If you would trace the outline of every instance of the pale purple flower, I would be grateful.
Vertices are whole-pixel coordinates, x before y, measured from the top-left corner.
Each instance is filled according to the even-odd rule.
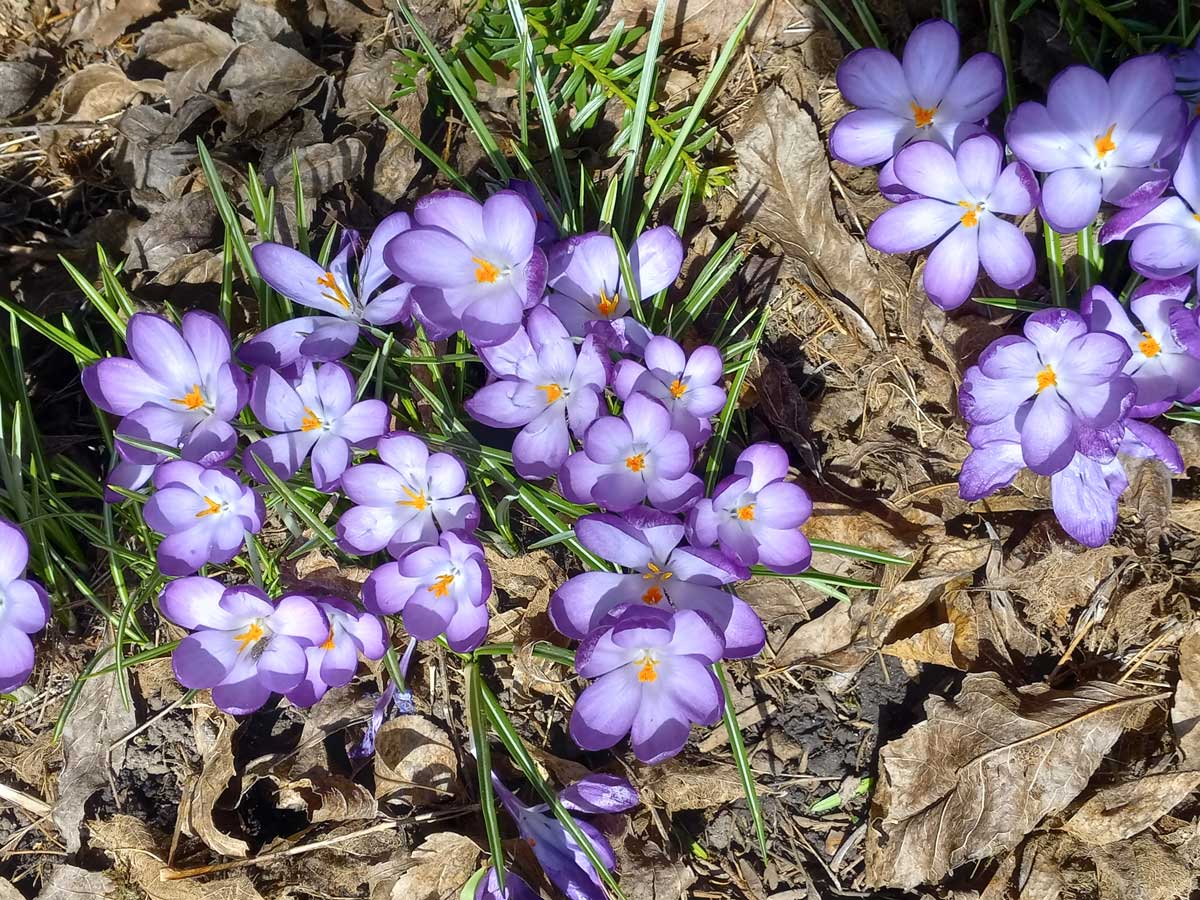
[[[191,575],[207,563],[228,563],[242,550],[247,533],[256,533],[261,529],[265,516],[265,508],[261,497],[225,468],[205,468],[193,462],[178,460],[162,464],[154,473],[155,492],[145,504],[143,513],[146,524],[164,537],[157,550],[158,567],[165,576]]]
[[[765,631],[761,620],[747,603],[723,587],[748,577],[750,572],[717,550],[680,545],[686,529],[676,516],[637,507],[620,515],[594,514],[577,519],[574,532],[582,545],[597,555],[630,571],[625,573],[590,571],[572,577],[553,593],[548,613],[556,628],[569,638],[580,640],[593,630],[614,621],[624,609],[641,604],[654,607],[695,610],[708,618],[723,634],[726,658],[744,658],[756,655],[765,644]]]
[[[286,693],[287,699],[297,706],[308,707],[319,701],[331,687],[339,687],[351,682],[358,667],[359,654],[369,660],[380,660],[387,650],[386,635],[382,622],[375,616],[360,610],[346,600],[335,597],[312,598],[328,623],[328,633],[323,641],[305,648],[306,672],[302,681]]]
[[[159,597],[161,615],[192,633],[183,639],[173,653],[172,664],[179,683],[190,689],[211,689],[213,701],[220,709],[235,715],[246,715],[262,707],[273,693],[285,693],[296,689],[305,676],[307,666],[306,649],[326,640],[330,624],[312,599],[297,595],[284,596],[275,604],[259,589],[246,585],[226,588],[213,578],[189,577],[170,582]]]
[[[540,895],[521,878],[510,870],[505,873],[505,887],[501,891],[495,870],[493,867],[488,871],[486,876],[481,879],[476,888],[474,900],[540,900]]]
[[[29,544],[23,532],[11,522],[0,519],[0,645],[5,649],[0,655],[0,693],[11,692],[25,683],[32,672],[35,659],[35,650],[30,636],[45,628],[50,616],[49,596],[40,584],[24,577],[29,558]]]
[[[245,470],[260,480],[266,480],[255,461],[255,456],[283,480],[291,479],[311,452],[313,481],[318,490],[333,491],[351,460],[351,447],[370,448],[387,429],[389,417],[387,404],[372,398],[355,403],[355,381],[350,371],[340,364],[331,362],[318,367],[304,362],[299,377],[291,384],[276,370],[264,367],[255,370],[252,380],[250,405],[260,424],[278,433],[252,443],[244,454]]]
[[[1081,428],[1102,429],[1125,415],[1134,401],[1136,391],[1133,381],[1122,372],[1131,355],[1124,341],[1108,333],[1088,333],[1084,319],[1075,311],[1053,308],[1034,313],[1024,323],[1024,336],[1008,335],[993,342],[981,355],[978,364],[967,371],[959,398],[960,411],[971,425],[991,424],[1013,415],[1026,400],[1035,398],[1019,429],[1024,463],[1038,474],[1050,475],[1071,463]]]
[[[413,293],[414,310],[432,339],[441,339],[461,329],[476,347],[497,345],[511,338],[521,325],[523,312],[541,301],[546,283],[546,256],[536,244],[537,220],[535,211],[524,197],[509,189],[496,193],[482,204],[460,191],[438,191],[419,200],[414,209],[415,228],[394,238],[383,252],[388,265],[400,278],[415,285]]]
[[[531,309],[524,328],[503,344],[479,349],[480,356],[496,380],[475,392],[465,403],[467,411],[478,421],[497,428],[521,428],[511,447],[516,470],[522,477],[532,479],[552,477],[569,454],[571,433],[581,438],[589,425],[599,416],[607,380],[606,360],[590,337],[578,349],[560,321],[548,308],[542,306]]]
[[[361,244],[357,231],[344,232],[341,248],[326,268],[293,248],[266,241],[255,246],[251,253],[259,274],[268,285],[290,300],[326,315],[297,317],[266,329],[240,346],[239,358],[248,365],[286,368],[301,359],[324,361],[341,359],[353,349],[363,327],[379,327],[406,320],[409,316],[411,284],[400,282],[385,287],[393,277],[382,257],[384,248],[391,239],[409,230],[412,223],[407,213],[399,212],[386,217],[377,226],[358,261],[356,274],[352,274],[352,265]]]
[[[1194,107],[1200,103],[1200,50],[1196,45],[1191,48],[1176,48],[1165,53],[1175,79],[1175,91],[1193,106],[1191,115],[1195,116],[1198,110]]]
[[[480,646],[486,637],[489,619],[487,600],[491,592],[492,581],[481,543],[465,534],[448,531],[441,534],[437,544],[417,547],[394,562],[384,564],[372,572],[363,586],[364,605],[373,612],[383,615],[400,614],[408,634],[419,640],[430,640],[444,634],[451,648],[458,652],[468,652]]]
[[[411,689],[399,690],[396,681],[389,679],[387,686],[377,700],[359,743],[349,751],[349,756],[357,763],[373,755],[379,731],[385,722],[393,716],[411,714],[415,709]],[[399,662],[399,672],[402,679],[406,679],[417,641],[410,637],[406,649]]]
[[[118,440],[122,434],[179,449],[184,459],[208,465],[230,458],[235,450],[236,434],[230,423],[246,404],[248,389],[244,372],[232,361],[230,338],[225,323],[212,314],[195,310],[184,315],[179,329],[162,316],[146,313],[134,314],[127,323],[126,342],[130,357],[109,357],[83,370],[82,383],[92,403],[107,412],[124,417],[116,429],[121,460],[110,475],[110,483],[135,490],[147,483],[153,469],[167,457],[153,451],[139,449]],[[107,499],[116,500],[121,496],[114,493]]]
[[[723,361],[719,349],[710,345],[702,345],[687,355],[679,344],[665,336],[654,336],[644,347],[644,364],[628,359],[619,361],[614,374],[614,391],[622,401],[627,401],[633,393],[642,393],[663,404],[671,414],[672,429],[683,433],[694,447],[703,444],[711,434],[711,418],[725,406],[726,392],[720,383],[724,375]]]
[[[465,491],[467,474],[461,462],[447,453],[430,454],[424,442],[414,435],[404,432],[394,432],[378,440],[379,463],[359,463],[342,474],[341,489],[355,505],[342,515],[336,526],[339,543],[348,552],[365,556],[385,548],[398,559],[414,545],[437,543],[439,529],[473,531],[479,516],[477,500]]]
[[[934,142],[921,142],[902,149],[895,159],[895,173],[914,197],[884,212],[871,226],[866,237],[870,246],[887,253],[907,253],[936,242],[924,270],[924,287],[931,300],[942,309],[954,309],[967,300],[978,279],[980,264],[995,283],[1006,289],[1020,288],[1032,281],[1037,267],[1033,251],[1025,235],[1002,215],[1024,216],[1037,204],[1037,181],[1027,166],[1018,162],[1004,166],[1003,148],[997,139],[986,134],[965,139],[954,154]]]
[[[813,504],[803,488],[787,480],[789,465],[786,451],[779,444],[760,442],[749,446],[739,455],[732,474],[717,485],[712,497],[700,499],[687,518],[689,539],[698,546],[719,545],[722,551],[743,566],[762,564],[780,573],[793,574],[807,569],[811,559],[811,546],[799,528],[811,514]]]
[[[557,226],[545,199],[533,182],[520,179],[513,179],[508,182],[507,188],[523,197],[529,204],[534,213],[536,221],[535,242],[538,246],[545,248],[557,241],[559,236]]]
[[[1103,286],[1096,285],[1083,296],[1081,312],[1092,331],[1113,334],[1125,342],[1132,353],[1122,371],[1131,377],[1137,390],[1135,402],[1129,414],[1138,417],[1150,417],[1166,411],[1174,402],[1185,399],[1200,389],[1200,358],[1191,355],[1176,336],[1171,318],[1188,315],[1184,302],[1190,290],[1190,278],[1179,278],[1172,281],[1147,282],[1139,287],[1132,296],[1129,310]],[[1131,311],[1138,324],[1129,316]]]
[[[626,610],[614,624],[593,630],[576,651],[576,672],[583,678],[594,679],[577,700],[569,725],[572,740],[586,751],[608,750],[629,733],[635,756],[643,763],[656,763],[680,753],[686,743],[692,724],[711,725],[721,718],[722,692],[710,666],[721,658],[724,648],[720,631],[704,616],[692,610],[672,611],[637,605]]]
[[[1178,145],[1186,118],[1186,104],[1174,92],[1174,78],[1168,63],[1159,55],[1134,57],[1119,66],[1108,80],[1088,66],[1070,66],[1058,74],[1049,86],[1046,105],[1030,101],[1020,104],[1008,118],[1005,132],[1008,144],[1018,158],[1038,172],[1048,173],[1042,188],[1041,212],[1053,230],[1073,233],[1094,222],[1103,200],[1125,207],[1139,206],[1163,193],[1170,173],[1154,166]]]
[[[583,439],[583,449],[568,457],[559,474],[559,485],[564,498],[577,503],[593,502],[610,511],[621,512],[648,500],[653,506],[668,512],[677,512],[691,505],[702,492],[702,481],[690,471],[693,462],[691,448],[685,435],[671,429],[671,415],[664,406],[641,394],[633,394],[626,403],[621,417],[608,416],[597,419],[588,429]]]

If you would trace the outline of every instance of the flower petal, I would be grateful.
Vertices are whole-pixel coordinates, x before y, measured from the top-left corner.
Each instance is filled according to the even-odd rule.
[[[978,280],[979,256],[977,228],[959,226],[950,231],[934,248],[927,261],[923,277],[923,285],[931,301],[942,309],[953,309],[963,304],[970,296]]]
[[[846,114],[834,126],[829,137],[829,149],[834,158],[846,163],[859,166],[872,166],[890,159],[917,132],[911,120],[902,118],[890,112],[877,109],[859,109]]]
[[[577,699],[570,721],[569,729],[572,740],[582,749],[596,751],[612,747],[628,733],[639,710],[642,691],[633,668],[627,666],[602,676],[586,688]]]
[[[648,230],[638,237],[629,253],[630,268],[641,298],[647,299],[671,286],[679,275],[683,259],[683,248],[681,240],[672,227],[664,225]]]
[[[988,275],[997,285],[1010,290],[1022,287],[1030,283],[1036,273],[1036,260],[1028,238],[1012,223],[992,215],[983,215],[979,221],[978,250],[980,262]]]
[[[1017,106],[1009,115],[1005,127],[1005,137],[1009,146],[1019,159],[1035,170],[1041,172],[1052,172],[1065,168],[1087,165],[1091,161],[1084,148],[1065,133],[1043,104],[1027,101]]]
[[[934,108],[940,105],[959,67],[960,55],[960,43],[958,31],[954,26],[943,20],[935,19],[924,22],[912,31],[905,45],[902,62],[906,81],[915,101],[920,107]]]
[[[867,242],[874,248],[882,252],[896,254],[908,253],[926,246],[938,240],[957,225],[962,213],[962,208],[935,199],[919,198],[902,203],[882,213],[871,225],[867,234]]]
[[[1005,84],[1003,63],[999,57],[990,52],[980,52],[970,57],[955,74],[945,92],[938,110],[938,117],[957,122],[977,122],[983,119],[997,108],[1004,96]]]
[[[1021,444],[1023,457],[1027,466],[1038,474],[1049,475],[1062,469],[1069,464],[1075,453],[1076,415],[1055,390],[1047,390],[1037,395],[1021,428]]]
[[[961,201],[971,198],[971,194],[960,178],[954,156],[944,147],[932,141],[921,141],[908,145],[896,155],[894,166],[896,174],[905,187],[922,195],[956,205]]]
[[[895,56],[883,50],[871,47],[857,50],[849,54],[838,67],[836,74],[837,85],[845,100],[857,107],[887,110],[898,116],[910,115],[909,103],[912,99],[902,66]]]
[[[1100,208],[1102,187],[1100,175],[1094,168],[1061,168],[1048,175],[1042,187],[1041,208],[1044,217],[1054,230],[1063,233],[1077,232],[1095,220]]]

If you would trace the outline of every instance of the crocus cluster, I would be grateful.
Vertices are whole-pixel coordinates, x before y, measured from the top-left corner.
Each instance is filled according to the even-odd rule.
[[[23,532],[11,522],[0,519],[0,645],[5,649],[0,655],[0,693],[8,693],[23,685],[32,673],[35,657],[34,645],[30,637],[43,629],[49,620],[50,612],[49,596],[40,584],[24,577],[29,560],[29,543]]]

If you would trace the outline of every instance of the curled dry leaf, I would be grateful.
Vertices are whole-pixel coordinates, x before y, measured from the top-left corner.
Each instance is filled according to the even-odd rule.
[[[380,800],[386,799],[406,802],[413,806],[424,806],[442,801],[453,795],[457,781],[458,765],[454,748],[445,731],[428,719],[419,715],[403,715],[386,722],[378,732],[374,768],[376,782],[375,797]]]
[[[114,900],[119,896],[117,885],[105,874],[91,871],[68,864],[56,864],[50,870],[48,875],[44,878],[38,900]],[[0,898],[4,894],[0,890]]]
[[[14,116],[29,106],[42,78],[42,68],[31,61],[0,61],[0,120]]]
[[[378,811],[375,799],[369,790],[344,776],[324,771],[313,771],[304,777],[278,785],[278,804],[282,808],[304,811],[311,823],[330,822],[340,822],[357,819],[373,819]]]
[[[1200,771],[1183,771],[1145,775],[1123,783],[1102,788],[1089,798],[1065,824],[1066,831],[1085,843],[1097,845],[1108,844],[1131,837],[1148,828],[1181,803],[1200,782]]]
[[[202,771],[186,785],[188,820],[189,829],[216,853],[239,858],[248,856],[249,846],[245,840],[230,834],[218,827],[214,814],[219,811],[221,798],[237,774],[233,753],[232,740],[236,726],[231,718],[223,716],[215,742],[204,755]]]
[[[1056,691],[1037,686],[1011,692],[995,674],[968,675],[954,701],[933,696],[925,705],[927,720],[880,750],[880,780],[873,800],[867,842],[867,879],[872,885],[908,888],[938,880],[960,864],[1011,850],[1047,815],[1064,809],[1082,790],[1124,728],[1130,712],[1163,696],[1143,695],[1121,686],[1102,682],[1086,682],[1073,691]]]
[[[187,16],[179,16],[173,19],[152,24],[144,31],[138,44],[138,58],[152,60],[170,70],[163,81],[173,110],[179,110],[192,95],[205,93],[214,77],[237,45],[231,36],[215,26]]]
[[[1196,624],[1180,643],[1179,652],[1179,677],[1171,709],[1171,726],[1186,768],[1200,770],[1200,624]]]
[[[456,895],[476,869],[481,851],[478,845],[468,837],[448,832],[431,834],[412,854],[407,868],[394,884],[390,894],[391,900],[442,900]]]
[[[61,102],[60,119],[84,122],[94,122],[119,112],[133,103],[135,99],[143,95],[158,96],[162,91],[162,82],[152,80],[131,81],[118,66],[103,63],[95,63],[80,70],[69,77],[63,86]]]
[[[705,810],[743,798],[743,791],[737,770],[730,764],[691,765],[675,760],[668,763],[643,769],[646,779],[639,786],[654,797],[656,804],[661,804],[670,816],[681,810]]]

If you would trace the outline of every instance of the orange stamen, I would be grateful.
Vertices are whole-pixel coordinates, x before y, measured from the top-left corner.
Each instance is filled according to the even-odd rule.
[[[205,399],[198,384],[194,384],[191,390],[182,398],[173,398],[172,402],[182,405],[189,410],[193,410],[201,407],[205,405]]]
[[[653,585],[645,591],[642,597],[643,602],[650,605],[658,605],[664,598],[664,593],[658,585]]]
[[[739,519],[743,521],[753,521],[755,518],[755,505],[752,503],[741,507],[737,512]]]
[[[629,470],[636,473],[641,472],[645,467],[645,459],[644,454],[640,453],[626,457],[625,464]]]
[[[348,311],[351,309],[351,305],[332,272],[327,272],[316,279],[317,284],[329,290],[322,292],[322,296],[338,304]]]
[[[615,292],[609,297],[602,288],[600,292],[600,298],[597,307],[598,312],[606,318],[611,316],[617,309],[619,302],[619,293]]]
[[[1045,368],[1038,372],[1036,377],[1037,381],[1037,393],[1041,393],[1046,388],[1057,385],[1057,379],[1056,374],[1050,365],[1046,365]]]
[[[437,578],[433,584],[427,587],[427,591],[431,592],[437,598],[447,597],[450,588],[455,576],[451,573],[445,573]]]
[[[327,651],[335,649],[334,631],[331,626],[327,639],[320,645],[320,648]]]
[[[244,632],[234,636],[234,640],[239,644],[238,652],[240,653],[246,650],[249,645],[261,639],[264,635],[264,631],[260,625],[256,622],[252,622]]]
[[[978,226],[978,213],[980,209],[980,205],[969,201],[959,201],[958,205],[964,207],[967,211],[961,216],[960,221],[962,225],[968,228],[972,228]]]
[[[642,659],[641,667],[638,673],[638,681],[645,683],[650,683],[656,681],[658,677],[656,671],[657,662],[647,656]]]
[[[915,101],[910,101],[910,108],[911,108],[915,125],[922,128],[930,126],[937,111],[937,106],[928,108],[919,106]]]
[[[669,385],[669,391],[673,398],[679,399],[687,392],[687,387],[680,379],[676,379]]]
[[[556,382],[551,384],[539,385],[538,389],[544,391],[546,395],[546,401],[548,404],[553,403],[560,399],[563,395],[563,389]]]
[[[1143,332],[1144,339],[1138,344],[1138,348],[1146,357],[1151,358],[1157,356],[1162,350],[1161,346],[1157,340],[1147,332]]]
[[[323,426],[320,419],[310,408],[306,407],[304,409],[305,414],[301,424],[301,430],[306,432],[319,429]]]
[[[397,501],[397,505],[410,507],[420,511],[424,511],[428,504],[427,498],[421,493],[415,492],[403,485],[403,489],[410,499]]]
[[[1105,134],[1095,139],[1094,144],[1097,154],[1101,159],[1117,149],[1117,145],[1113,140],[1112,136],[1116,126],[1114,122],[1109,128]]]
[[[477,264],[475,275],[477,283],[486,283],[490,284],[494,283],[499,275],[499,269],[489,261],[479,257],[472,257],[471,261]]]
[[[222,508],[221,504],[206,496],[202,497],[206,504],[206,508],[195,514],[196,519],[219,513]]]

